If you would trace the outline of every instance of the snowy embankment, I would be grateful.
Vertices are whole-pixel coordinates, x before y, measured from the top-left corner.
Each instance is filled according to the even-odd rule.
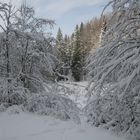
[[[0,140],[123,140],[125,139],[118,138],[112,135],[108,132],[104,130],[90,126],[87,124],[86,119],[81,113],[81,117],[80,115],[81,122],[80,124],[76,124],[75,122],[71,120],[67,121],[62,121],[51,117],[24,112],[16,111],[21,113],[15,115],[15,111],[14,114],[12,110],[8,109],[5,113],[0,113]],[[86,104],[86,96],[85,98],[86,91],[85,86],[86,88],[87,82],[75,83],[76,82],[70,83],[66,82],[64,83],[59,83],[62,85],[69,88],[71,92],[67,93],[67,97],[71,99],[82,109]]]
[[[92,127],[88,126],[84,121],[79,125],[78,125],[71,121],[62,121],[55,119],[51,117],[42,116],[25,113],[15,114],[1,113],[0,116],[0,140],[124,140],[110,135],[109,133],[99,129]]]

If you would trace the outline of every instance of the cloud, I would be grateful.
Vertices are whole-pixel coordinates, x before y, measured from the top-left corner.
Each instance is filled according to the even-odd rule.
[[[48,5],[46,6],[46,10],[50,13],[52,13],[56,15],[56,17],[62,16],[63,14],[73,9],[84,6],[93,6],[104,1],[105,0],[56,0],[58,1],[53,1]]]
[[[27,1],[25,2],[31,6],[35,7],[35,8],[37,15],[46,16],[46,15],[50,17],[52,17],[56,19],[61,17],[66,13],[72,10],[76,10],[74,9],[85,6],[93,6],[97,4],[99,4],[103,2],[107,2],[110,0],[11,0],[12,2],[15,6],[19,6],[22,2],[23,1]],[[9,0],[0,0],[1,1],[11,1]]]

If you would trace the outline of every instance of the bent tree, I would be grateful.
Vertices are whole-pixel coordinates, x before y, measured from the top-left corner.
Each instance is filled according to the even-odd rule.
[[[90,70],[91,81],[89,85],[89,103],[87,106],[88,117],[90,122],[97,126],[101,125],[102,126],[108,129],[110,129],[118,133],[126,133],[136,138],[140,138],[140,83],[139,85],[140,79],[140,4],[139,0],[113,0],[111,4],[112,4],[113,11],[111,16],[107,24],[106,31],[103,38],[101,48],[98,49],[92,58],[92,61],[89,66]],[[92,99],[93,93],[97,93],[96,98]]]

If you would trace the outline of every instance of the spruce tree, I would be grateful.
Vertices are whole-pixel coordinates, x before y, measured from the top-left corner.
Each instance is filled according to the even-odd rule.
[[[58,70],[57,70],[59,73],[58,80],[61,80],[68,79],[66,76],[68,75],[70,66],[69,65],[68,45],[68,37],[66,34],[63,38],[63,35],[61,29],[59,28],[57,33],[56,40],[56,46],[58,49],[58,57],[60,61],[60,65],[58,66]]]
[[[71,68],[72,70],[72,74],[75,80],[76,81],[80,81],[81,79],[81,72],[82,68],[81,70],[82,66],[81,62],[82,63],[81,61],[82,59],[81,51],[80,36],[80,31],[78,25],[76,25],[75,35],[74,46],[74,50],[72,64]]]

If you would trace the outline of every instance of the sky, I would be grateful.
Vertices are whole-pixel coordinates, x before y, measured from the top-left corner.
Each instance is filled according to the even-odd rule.
[[[70,34],[72,33],[74,29],[76,24],[80,24],[82,22],[86,22],[90,20],[94,17],[99,17],[101,14],[104,7],[108,2],[110,0],[26,0],[26,3],[30,6],[34,7],[36,12],[36,14],[38,17],[47,18],[55,20],[56,25],[55,25],[53,30],[53,34],[56,34],[57,31],[59,27],[60,27],[64,35],[65,34]],[[13,0],[11,1],[15,4],[13,5],[19,6],[23,0]],[[0,0],[1,1],[10,1],[8,0]]]

